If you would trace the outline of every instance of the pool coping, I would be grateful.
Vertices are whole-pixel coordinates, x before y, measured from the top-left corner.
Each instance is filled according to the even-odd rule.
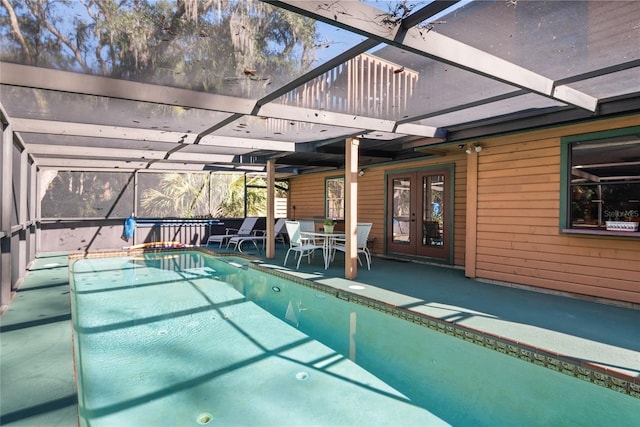
[[[408,308],[398,306],[386,301],[377,299],[354,292],[333,286],[298,277],[285,271],[263,266],[261,259],[242,253],[223,253],[199,247],[184,247],[182,248],[151,248],[124,250],[115,250],[69,254],[69,274],[72,274],[71,261],[78,259],[139,255],[153,253],[184,251],[196,251],[219,257],[232,257],[246,259],[248,267],[334,296],[340,299],[361,305],[428,328],[509,356],[558,372],[640,399],[640,378],[582,359],[569,356],[495,334],[470,327],[457,324]],[[367,284],[371,289],[376,287]]]

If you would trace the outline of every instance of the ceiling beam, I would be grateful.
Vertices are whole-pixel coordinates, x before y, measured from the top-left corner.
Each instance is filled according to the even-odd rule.
[[[380,131],[394,133],[396,132],[397,123],[394,121],[343,113],[331,112],[326,110],[322,110],[298,107],[279,104],[268,104],[259,108],[259,115],[263,116],[272,117],[278,116],[285,119],[290,120],[315,123],[332,126],[336,126],[349,128],[362,129],[364,134],[370,131]],[[416,125],[410,129],[418,136],[424,136],[433,137],[442,133],[442,130],[432,126]]]
[[[295,151],[297,143],[291,142],[269,139],[261,139],[241,137],[234,137],[215,135],[207,135],[201,139],[199,145],[206,146],[211,146],[227,148],[238,148],[254,150],[269,150],[291,152]]]
[[[151,141],[177,143],[188,143],[194,141],[197,135],[181,132],[176,132],[139,128],[132,128],[115,126],[42,120],[21,118],[12,118],[11,123],[14,131],[45,134],[81,136],[95,138],[109,138],[142,141]]]
[[[171,87],[71,72],[38,67],[15,64],[0,61],[0,83],[4,84],[34,88],[129,100],[187,107],[245,114],[250,114],[255,101],[246,99]]]
[[[195,133],[172,132],[166,131],[147,129],[64,122],[30,119],[15,118],[11,120],[14,131],[20,132],[100,138],[107,138],[181,144],[178,146],[190,146],[197,136]],[[216,146],[226,148],[239,148],[245,150],[272,150],[294,152],[296,143],[291,142],[240,137],[234,137],[210,135],[200,139],[200,145],[207,146]],[[31,144],[31,148],[41,144]],[[168,153],[165,149],[164,154]]]
[[[395,21],[387,14],[374,7],[358,2],[327,2],[323,0],[285,1],[270,0],[269,3],[286,9],[365,36],[370,37],[397,47],[501,82],[534,92],[592,112],[596,111],[598,99],[564,85],[558,85],[553,80],[510,62],[473,47],[450,38],[430,29],[417,27],[403,28],[401,20]]]
[[[199,163],[204,164],[216,162],[233,162],[235,155],[231,154],[217,154],[195,153],[190,153],[181,151],[170,154],[166,160],[170,162],[180,162]]]
[[[37,158],[36,164],[40,167],[52,169],[70,168],[91,169],[117,169],[128,170],[143,169],[147,167],[148,163],[144,161],[136,160],[127,161],[123,160],[84,159],[77,158],[43,157],[45,158]]]
[[[40,156],[61,157],[81,159],[86,158],[125,159],[135,159],[146,160],[161,159],[165,156],[166,152],[147,149],[127,149],[100,147],[48,145],[47,144],[28,144],[27,151],[36,157]]]

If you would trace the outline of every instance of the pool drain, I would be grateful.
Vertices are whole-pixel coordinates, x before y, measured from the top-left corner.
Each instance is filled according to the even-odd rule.
[[[196,419],[197,423],[201,425],[205,425],[211,422],[213,417],[214,416],[210,413],[201,413]]]
[[[297,380],[302,381],[306,380],[309,378],[309,374],[306,372],[302,371],[297,373],[296,374],[295,376]]]
[[[282,290],[277,286],[273,286],[271,289],[275,292],[279,292]]]

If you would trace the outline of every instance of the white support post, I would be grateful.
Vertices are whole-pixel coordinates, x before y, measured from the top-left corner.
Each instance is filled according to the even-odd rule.
[[[358,165],[359,141],[357,138],[350,138],[346,140],[345,149],[345,233],[346,237],[345,268],[345,279],[357,279],[357,220],[358,216],[357,207],[357,200],[358,196],[357,191]]]

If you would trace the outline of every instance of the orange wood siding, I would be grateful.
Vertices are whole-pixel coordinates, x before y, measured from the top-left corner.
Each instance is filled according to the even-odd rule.
[[[477,231],[475,248],[465,248],[466,232],[467,154],[455,146],[444,147],[445,155],[440,157],[367,168],[364,176],[359,178],[358,221],[372,222],[373,253],[381,254],[384,249],[385,172],[450,164],[455,164],[453,196],[454,214],[454,266],[465,266],[465,251],[475,251],[475,277],[484,280],[535,287],[555,291],[640,304],[640,236],[635,238],[562,234],[560,230],[561,138],[566,136],[640,125],[639,115],[505,136],[476,141],[483,146],[478,161],[477,188],[469,189],[477,192],[477,209],[474,213]],[[341,174],[335,171],[291,178],[290,206],[296,205],[296,218],[320,217],[324,216],[324,178]]]
[[[532,286],[557,291],[636,303],[640,303],[640,238],[635,239],[603,236],[584,236],[560,234],[560,156],[561,136],[591,132],[639,124],[640,119],[637,117],[529,133],[481,141],[484,148],[479,157],[478,172],[477,243],[476,277],[503,282]]]

